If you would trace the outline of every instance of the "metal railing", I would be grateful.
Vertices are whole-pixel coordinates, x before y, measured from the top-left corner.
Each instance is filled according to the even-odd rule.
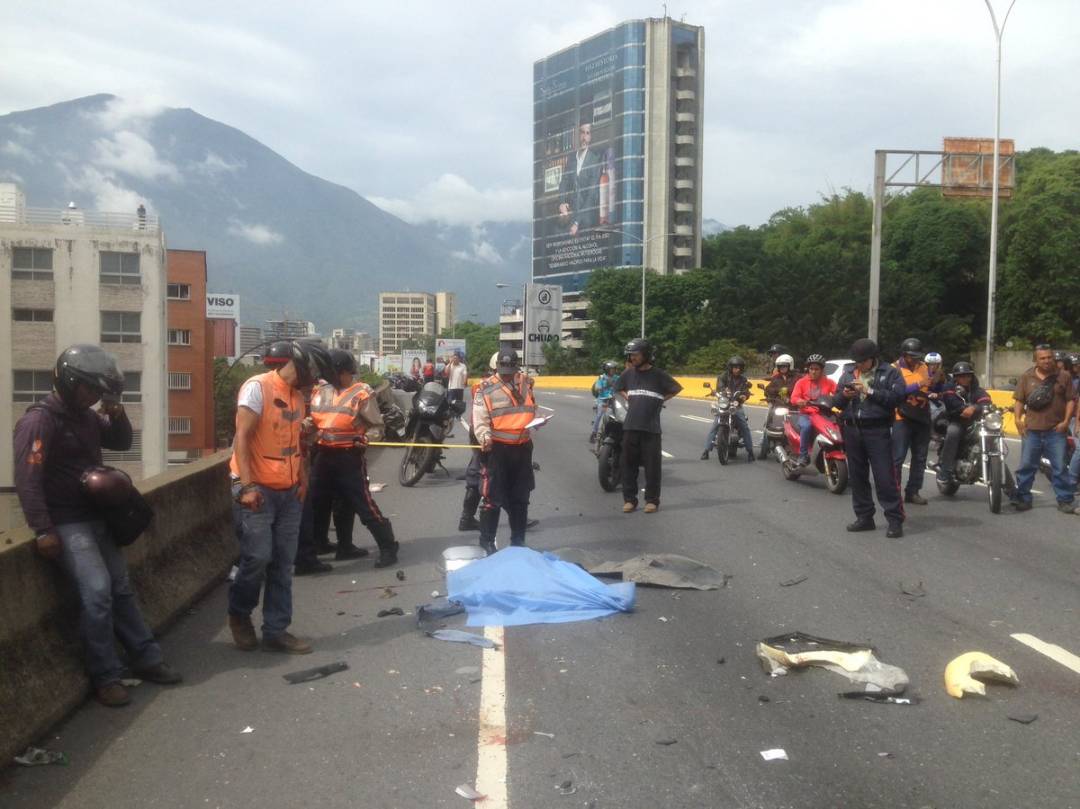
[[[92,211],[83,209],[20,207],[9,205],[0,205],[0,223],[30,225],[61,225],[94,229],[125,230],[140,233],[157,234],[160,230],[160,217],[148,214]]]

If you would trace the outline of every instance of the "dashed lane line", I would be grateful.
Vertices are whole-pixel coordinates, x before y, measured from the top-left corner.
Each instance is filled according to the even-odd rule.
[[[1048,643],[1026,633],[1017,633],[1010,635],[1013,639],[1031,648],[1076,673],[1080,675],[1080,657],[1055,644]]]
[[[507,764],[506,679],[504,633],[503,627],[484,627],[484,636],[494,642],[496,649],[485,648],[482,652],[482,674],[479,719],[477,772],[475,789],[487,798],[483,802],[484,809],[504,809],[508,806],[507,787]]]
[[[687,414],[680,414],[680,418],[695,421],[711,424],[714,420],[710,418],[706,418]]]

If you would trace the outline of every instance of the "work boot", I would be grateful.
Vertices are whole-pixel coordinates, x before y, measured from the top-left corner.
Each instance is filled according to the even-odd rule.
[[[163,662],[154,665],[146,667],[133,668],[133,674],[140,679],[163,685],[173,685],[182,682],[182,676],[176,671]]]
[[[909,492],[905,494],[905,503],[919,505],[927,505],[928,501],[917,492]]]
[[[316,555],[327,555],[331,553],[335,553],[338,549],[338,545],[335,543],[328,543],[316,545]]]
[[[374,564],[374,568],[384,568],[397,564],[399,545],[395,538],[391,522],[387,519],[385,522],[372,525],[369,528],[379,548],[379,555]]]
[[[395,541],[390,545],[379,548],[379,555],[374,564],[374,568],[383,568],[395,565],[398,561],[398,557],[399,543]]]
[[[345,546],[344,548],[339,544],[335,557],[335,561],[346,561],[369,557],[370,553],[366,548],[359,548],[352,545]]]
[[[250,616],[238,616],[230,614],[228,618],[229,627],[232,634],[235,646],[239,649],[245,651],[252,651],[258,648],[258,641]]]
[[[1032,509],[1032,503],[1027,501],[1017,500],[1012,503],[1014,509],[1018,512],[1023,512],[1028,511]]]
[[[659,507],[657,503],[652,503],[650,502],[645,505],[643,512],[647,514],[651,514],[657,512]]]
[[[118,681],[113,681],[100,686],[95,689],[95,697],[99,703],[107,707],[121,707],[131,703],[131,697],[129,691]]]
[[[494,540],[482,540],[480,542],[480,546],[485,552],[487,556],[493,555],[497,550]]]
[[[709,456],[709,450],[704,450],[700,456],[700,460],[708,460]]]
[[[294,566],[294,576],[316,575],[330,572],[334,569],[330,564],[317,560],[311,562],[299,563]]]
[[[475,516],[464,514],[460,517],[458,529],[460,531],[476,531],[480,530],[480,523]]]
[[[528,519],[526,523],[526,529],[533,529],[539,525],[539,519]]]
[[[622,509],[624,513],[631,513],[637,509],[637,503],[633,501],[625,501]]]
[[[859,518],[845,527],[848,532],[859,532],[872,531],[876,529],[875,521],[871,518]]]
[[[903,527],[901,523],[891,523],[888,528],[885,535],[888,538],[901,538],[903,535]]]
[[[313,651],[312,646],[306,641],[300,639],[292,635],[287,631],[271,638],[263,637],[262,644],[262,648],[266,651],[276,652],[299,655],[309,654]]]

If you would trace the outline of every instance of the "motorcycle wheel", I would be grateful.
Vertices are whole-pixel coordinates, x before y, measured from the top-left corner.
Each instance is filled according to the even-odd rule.
[[[833,460],[825,459],[825,480],[828,490],[832,493],[837,495],[841,494],[846,490],[848,483],[848,468],[846,460]]]
[[[620,481],[619,459],[614,446],[610,444],[605,444],[600,447],[598,454],[598,474],[601,487],[605,492],[614,492],[618,488]]]
[[[771,452],[771,440],[767,435],[763,435],[762,441],[758,455],[759,460],[767,460]]]
[[[430,462],[431,456],[438,450],[419,446],[408,448],[403,457],[399,470],[399,483],[404,487],[411,487],[420,481],[427,471],[427,466]],[[418,444],[431,444],[431,438],[424,436],[416,436],[412,440]]]
[[[728,428],[723,427],[718,430],[716,438],[717,459],[721,465],[727,465],[729,459],[730,447],[729,433]]]
[[[988,498],[990,511],[994,514],[999,514],[1001,510],[1002,504],[1004,483],[1003,462],[1001,458],[993,458],[990,464],[990,479],[987,483]]]
[[[800,475],[795,469],[793,462],[790,459],[781,463],[781,468],[784,478],[789,481],[799,480]]]

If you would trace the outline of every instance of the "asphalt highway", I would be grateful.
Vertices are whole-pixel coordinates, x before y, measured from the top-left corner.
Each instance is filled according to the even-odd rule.
[[[411,490],[396,485],[396,456],[385,450],[371,466],[372,480],[389,484],[376,498],[396,524],[405,581],[365,560],[336,565],[333,574],[296,580],[294,632],[313,639],[315,654],[293,658],[231,649],[226,628],[223,585],[162,637],[167,656],[187,677],[181,687],[137,686],[131,707],[113,711],[89,702],[41,744],[68,753],[71,765],[0,771],[0,804],[7,809],[51,807],[463,807],[458,785],[504,784],[506,794],[475,805],[538,809],[561,806],[632,809],[699,807],[1080,807],[1080,660],[1080,574],[1080,518],[1059,514],[1045,492],[1030,513],[990,514],[983,489],[965,487],[951,500],[925,488],[929,506],[911,506],[904,539],[887,540],[881,517],[877,533],[849,535],[850,495],[830,495],[819,476],[787,483],[775,462],[699,461],[708,415],[703,402],[675,400],[664,410],[664,484],[659,514],[621,514],[621,496],[602,492],[586,441],[592,413],[586,392],[540,392],[539,401],[557,415],[536,437],[537,483],[531,514],[542,521],[528,543],[541,550],[575,545],[617,560],[645,551],[683,553],[730,575],[726,588],[708,592],[638,587],[636,611],[596,621],[506,629],[498,653],[434,640],[416,630],[414,608],[446,590],[438,564],[443,549],[477,539],[456,531],[466,453],[447,451],[448,476],[436,473]],[[875,645],[881,660],[904,668],[921,703],[907,706],[837,699],[848,681],[819,668],[770,679],[753,653],[758,640],[793,630]],[[943,672],[950,659],[969,650],[987,652],[1018,672],[1020,687],[988,686],[988,696],[954,699],[944,692]],[[287,686],[281,674],[339,660],[351,667],[322,680]],[[765,761],[762,750],[784,749],[788,760]],[[407,615],[376,618],[377,611],[400,606]]]

